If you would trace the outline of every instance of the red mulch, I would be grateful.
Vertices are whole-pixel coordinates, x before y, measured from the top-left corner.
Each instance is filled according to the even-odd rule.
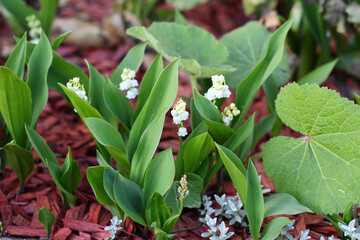
[[[19,194],[19,182],[14,172],[8,167],[5,173],[5,177],[0,177],[0,215],[6,234],[31,238],[46,237],[45,230],[36,218],[39,210],[43,205],[56,215],[56,221],[51,238],[61,240],[77,240],[104,239],[110,236],[104,229],[112,216],[108,209],[97,202],[85,175],[87,167],[97,165],[95,153],[95,144],[88,130],[61,95],[50,90],[48,103],[40,116],[37,131],[46,141],[55,153],[61,165],[67,153],[67,147],[71,146],[73,157],[79,164],[82,172],[82,180],[75,194],[78,200],[76,208],[70,209],[61,204],[61,196],[52,179],[48,170],[36,154],[36,162],[35,169],[25,183],[25,193]],[[213,0],[183,14],[192,23],[202,27],[219,37],[223,34],[255,18],[251,17],[244,17],[241,2],[237,0],[222,1],[218,0]],[[133,45],[127,44],[114,48],[80,49],[73,46],[61,46],[57,52],[71,62],[77,65],[86,71],[85,58],[103,74],[111,74],[119,62]],[[113,0],[71,0],[67,8],[60,9],[59,16],[64,17],[70,17],[82,12],[94,20],[100,20],[111,11]],[[292,219],[296,219],[295,230],[297,236],[306,229],[311,229],[310,235],[314,239],[319,239],[323,235],[328,236],[337,235],[336,230],[320,215],[303,213],[296,216],[288,216]],[[124,228],[119,235],[119,239],[153,239],[153,233],[149,230],[142,227],[127,218]],[[175,155],[178,150],[178,143],[176,129],[168,115],[161,141],[159,151],[172,147]],[[199,224],[197,212],[186,210],[174,228],[177,229],[193,227]],[[261,90],[256,97],[250,113],[256,111],[256,123],[267,114],[266,100]],[[201,227],[194,230],[178,232],[178,239],[201,239],[201,233],[206,231],[205,227]],[[191,87],[187,76],[180,73],[179,95],[191,97]],[[262,184],[275,192],[273,181],[264,175],[264,169],[261,161],[256,161],[256,168],[262,176]],[[11,38],[11,34],[3,19],[0,19],[0,47]],[[231,226],[229,231],[234,231],[235,235],[230,239],[251,239],[246,229]],[[341,73],[337,73],[343,80],[340,86],[359,89],[354,80]],[[231,182],[225,182],[223,188],[226,194],[233,195],[237,192]],[[260,152],[264,142],[271,136],[269,135],[253,150],[252,154]],[[328,86],[333,89],[339,90],[334,80],[326,82]],[[295,135],[290,129],[284,127],[282,135]],[[161,2],[157,7],[166,9],[170,7]],[[214,187],[210,186],[207,194],[215,193]],[[269,217],[264,220],[264,225],[273,218]],[[139,70],[138,77],[142,77],[143,70]],[[0,63],[4,65],[5,59],[0,59]],[[189,128],[189,120],[185,125]]]

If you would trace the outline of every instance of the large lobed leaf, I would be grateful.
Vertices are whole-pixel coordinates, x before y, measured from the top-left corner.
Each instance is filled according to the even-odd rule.
[[[127,33],[143,41],[147,41],[152,47],[170,61],[180,57],[180,66],[188,73],[197,77],[210,77],[211,75],[225,73],[230,70],[230,66],[225,66],[224,63],[228,56],[228,52],[224,45],[218,42],[213,35],[198,27],[189,25],[187,26],[175,23],[155,22],[149,28],[141,27],[134,27],[129,29]]]
[[[274,138],[265,145],[264,154],[264,164],[267,174],[274,180],[277,192],[286,192],[296,197],[300,202],[315,212],[329,214],[343,212],[349,204],[360,201],[360,107],[347,99],[341,98],[339,94],[326,88],[321,88],[316,84],[300,86],[296,84],[289,84],[281,90],[276,103],[276,109],[282,121],[291,128],[305,135],[305,137],[296,139],[285,137]]]

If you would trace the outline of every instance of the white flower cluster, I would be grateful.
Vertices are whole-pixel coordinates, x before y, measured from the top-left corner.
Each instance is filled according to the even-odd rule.
[[[179,125],[178,133],[178,137],[179,136],[183,137],[187,135],[187,130],[183,125],[182,121],[188,120],[189,114],[186,110],[186,104],[180,97],[180,99],[173,108],[173,110],[171,110],[171,114],[173,118],[173,123]]]
[[[345,238],[346,236],[350,237],[351,240],[360,239],[360,231],[359,227],[355,227],[356,220],[354,219],[351,221],[350,221],[348,225],[342,224],[344,223],[339,222],[338,225],[339,226],[341,230],[343,230]]]
[[[244,220],[246,215],[245,210],[242,209],[243,205],[238,195],[233,196],[235,197],[228,197],[227,199],[225,194],[223,194],[220,198],[218,195],[214,195],[215,200],[219,204],[220,208],[218,209],[214,209],[211,207],[212,203],[211,198],[205,195],[203,197],[203,202],[204,208],[200,213],[201,215],[205,215],[205,218],[201,218],[199,219],[200,221],[205,223],[206,216],[211,216],[214,212],[214,215],[219,217],[219,221],[220,220],[224,217],[228,219],[230,219],[229,224],[232,225],[236,223],[240,223],[241,225],[246,227],[248,225],[247,224]]]
[[[138,90],[136,87],[138,86],[138,82],[135,78],[135,71],[132,70],[128,68],[124,68],[123,71],[123,73],[121,75],[122,81],[119,86],[119,89],[123,91],[126,91],[126,97],[129,99],[134,99],[138,94]]]
[[[276,240],[297,240],[297,238],[295,238],[287,232],[290,230],[295,228],[293,226],[295,222],[295,220],[292,220],[292,223],[285,225],[283,229],[281,231],[280,236],[277,237]],[[300,236],[298,240],[304,240],[311,239],[310,235],[309,237],[308,235],[310,231],[309,229],[306,230],[301,232]],[[330,238],[328,239],[330,240]]]
[[[86,101],[88,100],[83,84],[80,84],[80,81],[79,77],[74,77],[72,80],[71,78],[67,84],[66,83],[67,88],[68,88],[76,93],[78,96]]]
[[[213,84],[204,95],[205,97],[211,101],[216,100],[214,99],[228,98],[231,94],[228,85],[226,85],[225,79],[223,75],[213,75],[211,78]]]
[[[120,220],[116,217],[118,216],[114,216],[110,221],[111,221],[111,225],[109,226],[107,226],[103,229],[110,232],[109,233],[111,234],[111,237],[106,238],[106,240],[112,239],[112,240],[116,238],[116,235],[117,231],[123,229],[121,226],[117,226],[120,225],[122,222],[122,220]]]
[[[27,24],[30,29],[29,34],[32,40],[31,41],[32,43],[37,44],[39,40],[41,33],[41,23],[39,19],[37,19],[35,15],[31,15],[26,17]]]
[[[224,111],[222,113],[222,117],[223,121],[227,127],[228,126],[229,126],[231,121],[232,121],[234,116],[236,116],[240,114],[240,111],[239,111],[234,103],[231,103],[229,106],[225,107]]]
[[[204,238],[211,237],[208,239],[213,240],[225,240],[230,238],[234,233],[235,232],[231,232],[227,233],[227,232],[229,228],[228,226],[227,228],[223,220],[221,223],[221,224],[216,225],[217,223],[217,218],[212,218],[208,215],[207,214],[205,218],[207,226],[209,227],[208,231],[201,234],[201,237],[206,237]]]

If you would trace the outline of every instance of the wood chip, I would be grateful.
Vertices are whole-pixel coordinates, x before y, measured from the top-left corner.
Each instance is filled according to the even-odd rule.
[[[66,240],[68,236],[72,233],[72,230],[70,228],[66,227],[59,229],[55,234],[54,233],[53,239],[62,240]]]
[[[46,233],[44,228],[40,229],[35,229],[30,227],[18,226],[8,226],[4,228],[9,234],[18,236],[33,237],[47,237]]]

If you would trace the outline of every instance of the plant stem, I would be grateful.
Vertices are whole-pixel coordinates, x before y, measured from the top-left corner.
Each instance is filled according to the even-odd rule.
[[[177,229],[170,232],[172,234],[178,232],[192,230],[194,230],[198,228],[204,224],[202,223],[194,227],[189,228]]]
[[[198,90],[197,89],[196,81],[196,77],[192,75],[191,76],[191,84],[193,92],[193,96],[194,94],[194,89]]]
[[[263,153],[260,153],[256,154],[250,157],[252,160],[252,161],[260,159],[263,157]]]

